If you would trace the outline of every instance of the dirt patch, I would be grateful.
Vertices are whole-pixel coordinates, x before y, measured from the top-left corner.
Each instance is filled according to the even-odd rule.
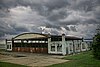
[[[26,53],[22,53],[14,52],[9,53],[8,51],[9,55],[4,55],[0,54],[0,59],[1,61],[13,63],[18,64],[29,66],[34,67],[41,67],[50,65],[55,64],[66,62],[69,60],[60,59],[65,56],[52,55],[42,54]],[[19,57],[14,57],[16,56],[21,56]],[[13,57],[13,55],[14,55],[14,56]]]
[[[1,55],[0,53],[0,59],[7,57],[5,55]]]

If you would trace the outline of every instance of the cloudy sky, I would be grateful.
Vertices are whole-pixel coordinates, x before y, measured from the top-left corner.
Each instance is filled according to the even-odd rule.
[[[100,24],[100,0],[0,0],[0,37],[7,37],[20,34],[21,33],[27,32],[42,33],[40,32],[44,33],[59,34],[65,33],[67,35],[72,35],[87,38],[92,38],[95,32],[95,31],[97,24]]]

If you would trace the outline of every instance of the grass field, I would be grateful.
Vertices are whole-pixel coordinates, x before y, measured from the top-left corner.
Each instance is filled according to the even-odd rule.
[[[79,54],[75,55],[69,56],[64,57],[63,59],[70,60],[69,62],[61,63],[62,64],[57,64],[49,66],[47,67],[100,67],[100,60],[98,60],[94,59],[92,54],[90,50],[89,52],[83,52]]]
[[[27,66],[15,64],[4,62],[0,62],[0,67],[29,67]]]

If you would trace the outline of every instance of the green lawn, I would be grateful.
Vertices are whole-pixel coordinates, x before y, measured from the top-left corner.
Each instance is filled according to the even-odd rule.
[[[98,60],[94,59],[92,54],[90,50],[89,52],[83,52],[79,54],[71,56],[67,56],[62,59],[71,60],[68,62],[62,63],[49,66],[47,67],[100,67],[100,60]]]
[[[0,67],[29,67],[27,66],[15,64],[4,62],[0,62]]]

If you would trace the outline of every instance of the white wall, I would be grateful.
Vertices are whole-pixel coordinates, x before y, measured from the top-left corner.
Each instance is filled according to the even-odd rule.
[[[52,42],[47,42],[49,43],[48,46],[48,53],[51,54],[62,54],[62,51],[57,51],[57,46],[58,44],[62,45],[62,41],[54,41]],[[54,45],[55,47],[55,49],[54,47],[55,51],[51,51],[51,45]],[[61,49],[62,49],[62,48],[61,47]]]
[[[6,41],[2,39],[1,41],[0,39],[0,49],[6,49]]]
[[[73,43],[70,39],[70,41],[66,41],[66,50],[67,54],[69,54],[73,53]],[[72,44],[72,45],[71,46],[71,44]]]

